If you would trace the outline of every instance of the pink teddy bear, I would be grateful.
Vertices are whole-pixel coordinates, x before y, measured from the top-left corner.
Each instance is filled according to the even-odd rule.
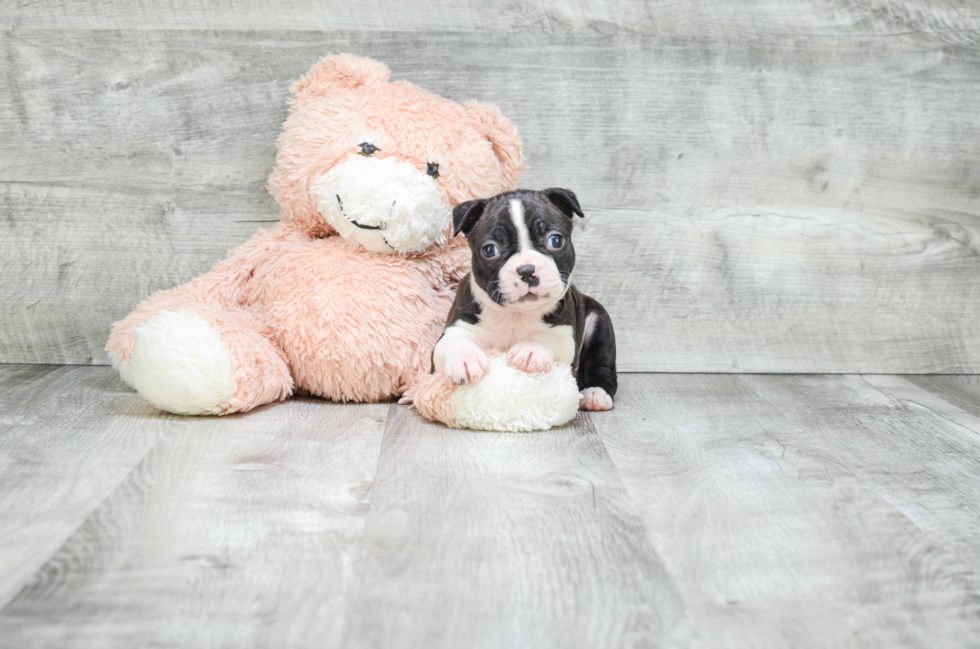
[[[451,238],[452,209],[461,202],[510,190],[524,169],[521,142],[514,126],[494,107],[472,102],[461,106],[403,81],[389,82],[389,69],[379,62],[346,55],[325,57],[291,88],[291,110],[277,143],[278,155],[268,186],[281,208],[281,222],[232,251],[208,273],[184,285],[154,294],[113,328],[106,350],[122,378],[158,408],[181,414],[226,414],[250,409],[300,391],[338,401],[382,401],[397,397],[430,371],[431,350],[441,334],[457,285],[469,268],[469,250],[463,238]]]

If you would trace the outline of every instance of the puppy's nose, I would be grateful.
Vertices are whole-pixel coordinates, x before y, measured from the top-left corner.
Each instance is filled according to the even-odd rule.
[[[535,266],[531,264],[526,264],[518,267],[516,270],[517,274],[521,277],[522,280],[530,286],[535,286],[539,283],[539,279],[535,275]]]

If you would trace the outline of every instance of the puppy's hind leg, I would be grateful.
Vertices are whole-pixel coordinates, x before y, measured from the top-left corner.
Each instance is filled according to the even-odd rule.
[[[581,395],[580,407],[584,410],[596,411],[611,410],[618,386],[616,367],[616,354],[615,337],[611,319],[601,304],[587,296],[583,296],[585,322],[577,376],[578,385]]]

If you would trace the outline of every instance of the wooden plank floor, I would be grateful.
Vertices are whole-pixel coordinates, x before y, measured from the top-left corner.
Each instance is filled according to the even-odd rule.
[[[980,644],[980,395],[977,377],[626,374],[614,412],[581,416],[564,429],[534,434],[450,432],[397,405],[342,405],[301,398],[228,418],[187,418],[160,414],[122,386],[107,368],[0,365],[0,647],[25,647],[974,647]]]

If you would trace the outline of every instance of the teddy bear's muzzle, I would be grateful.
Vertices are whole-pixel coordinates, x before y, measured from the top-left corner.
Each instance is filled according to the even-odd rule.
[[[390,157],[382,158],[353,154],[314,181],[311,192],[324,219],[345,239],[370,251],[389,254],[405,254],[420,252],[445,241],[447,228],[451,220],[451,212],[432,177],[418,170],[413,164]]]

